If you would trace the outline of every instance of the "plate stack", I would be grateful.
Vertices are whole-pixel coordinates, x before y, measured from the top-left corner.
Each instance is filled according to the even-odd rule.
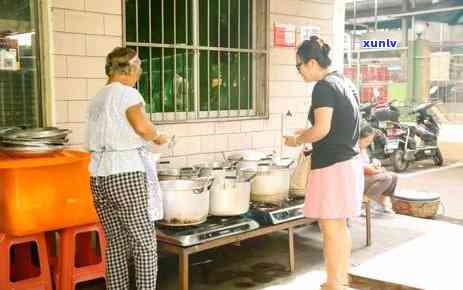
[[[70,130],[53,127],[26,129],[14,127],[7,128],[0,128],[0,151],[9,154],[7,155],[24,156],[24,157],[33,156],[55,153],[63,150],[68,141],[68,136],[71,132]]]

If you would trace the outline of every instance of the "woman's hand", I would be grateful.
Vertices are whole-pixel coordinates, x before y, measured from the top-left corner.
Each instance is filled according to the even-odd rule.
[[[296,136],[284,136],[283,139],[284,144],[289,147],[297,147],[301,145],[298,141]]]
[[[161,134],[162,135],[160,135],[155,139],[153,141],[155,144],[160,146],[165,144],[169,141],[167,137],[166,136]]]
[[[382,167],[381,162],[377,159],[372,159],[372,163],[375,167],[380,168]]]
[[[367,175],[375,175],[380,173],[382,172],[377,169],[371,164],[365,164],[364,167],[364,173]]]
[[[307,129],[298,129],[293,133],[297,136],[302,135],[305,131]]]

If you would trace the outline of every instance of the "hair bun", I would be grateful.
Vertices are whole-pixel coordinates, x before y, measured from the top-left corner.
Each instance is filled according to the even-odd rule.
[[[311,59],[315,59],[322,67],[326,68],[331,64],[331,60],[328,55],[330,51],[330,46],[325,43],[322,39],[315,35],[312,35],[309,40],[304,40],[298,48],[297,53],[302,59],[305,64]]]
[[[315,35],[313,35],[310,37],[310,41],[313,42],[319,42],[319,37]]]
[[[322,50],[326,57],[327,56],[328,56],[331,49],[331,48],[328,44],[324,43],[323,42]]]

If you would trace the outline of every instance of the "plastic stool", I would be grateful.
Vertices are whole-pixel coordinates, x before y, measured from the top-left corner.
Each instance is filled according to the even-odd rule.
[[[4,234],[0,234],[0,289],[17,290],[52,290],[52,284],[48,259],[47,246],[44,233],[21,237],[14,237]],[[30,243],[35,243],[37,246],[38,261],[39,267],[34,266],[31,260],[32,259]],[[11,250],[13,247],[14,263],[10,265],[11,257]]]
[[[59,247],[57,260],[57,264],[53,270],[57,290],[74,290],[77,284],[82,282],[94,280],[101,278],[105,278],[105,256],[106,242],[101,224],[90,224],[92,225],[81,226],[63,229],[59,233]],[[100,253],[93,254],[92,247],[92,240],[90,234],[95,231],[98,235],[98,239],[100,247]]]

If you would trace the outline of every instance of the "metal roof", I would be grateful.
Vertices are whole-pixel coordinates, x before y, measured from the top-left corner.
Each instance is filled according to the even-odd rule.
[[[354,22],[368,26],[374,25],[377,19],[379,28],[388,28],[392,29],[401,27],[400,20],[402,17],[414,15],[417,20],[432,22],[439,22],[446,23],[450,25],[454,25],[463,24],[463,0],[441,0],[438,2],[433,2],[433,0],[416,0],[416,8],[404,11],[402,6],[404,1],[398,0],[378,1],[378,16],[374,16],[375,0],[365,0],[357,3],[357,17],[355,22],[353,16],[353,3],[349,3],[346,8],[346,28],[351,29]]]

